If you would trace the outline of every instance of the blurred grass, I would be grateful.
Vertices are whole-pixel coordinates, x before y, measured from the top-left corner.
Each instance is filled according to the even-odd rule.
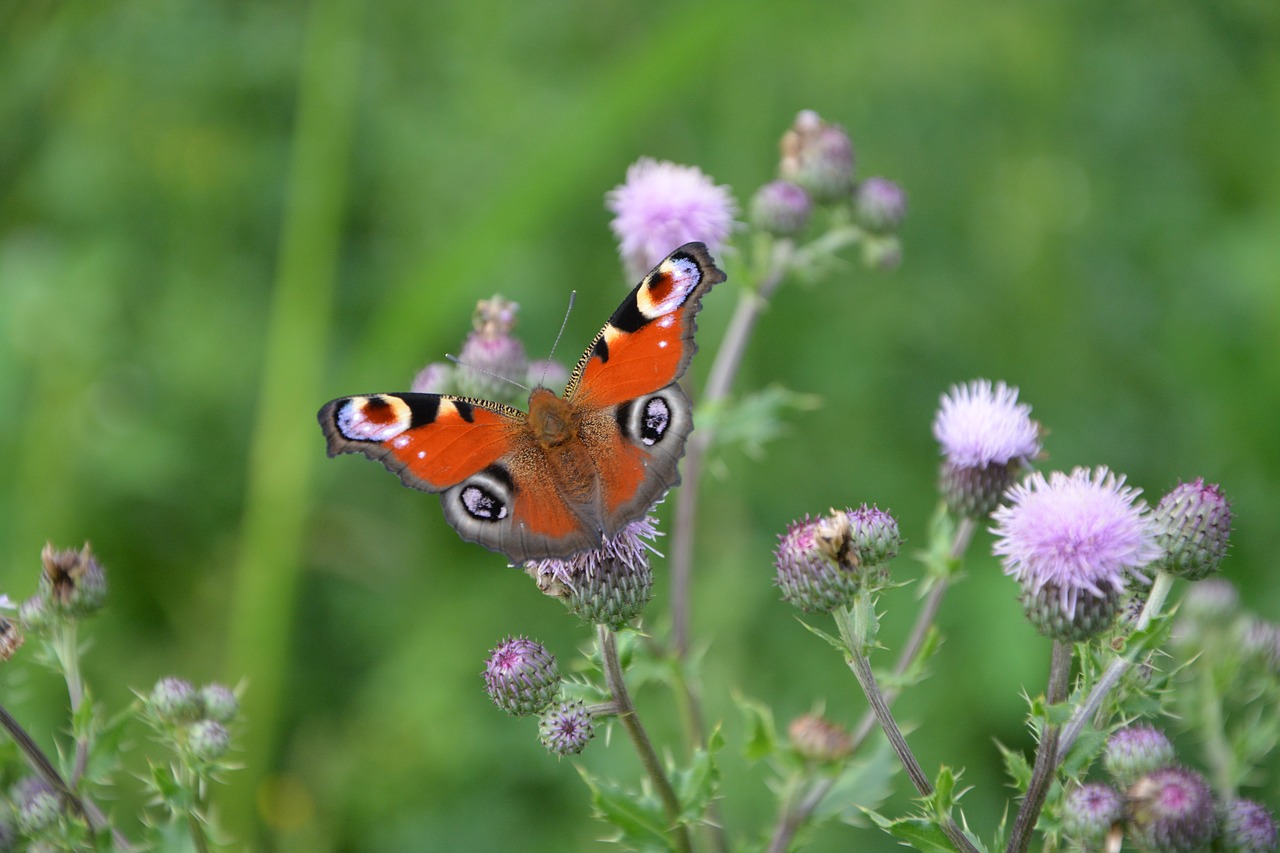
[[[250,673],[250,768],[227,793],[260,812],[231,811],[238,833],[278,850],[492,849],[517,838],[524,850],[598,849],[601,836],[572,767],[546,759],[527,725],[503,717],[486,702],[478,675],[485,653],[508,632],[535,635],[567,661],[586,633],[493,556],[458,541],[432,499],[401,489],[376,465],[325,460],[313,412],[333,395],[404,387],[420,365],[458,347],[475,300],[499,290],[523,304],[523,331],[532,353],[549,347],[570,289],[581,290],[561,356],[570,360],[624,293],[601,199],[640,154],[697,164],[746,200],[773,172],[777,138],[799,108],[813,108],[851,130],[863,173],[895,177],[911,194],[904,267],[891,277],[848,268],[819,286],[787,286],[759,326],[739,387],[775,382],[825,398],[759,461],[725,453],[705,490],[694,618],[705,643],[708,716],[740,735],[728,688],[776,703],[780,722],[820,701],[848,721],[862,710],[840,661],[814,644],[770,588],[773,537],[791,518],[836,504],[875,501],[898,514],[907,538],[923,541],[937,456],[927,426],[947,385],[982,375],[1017,383],[1049,431],[1049,466],[1109,464],[1156,497],[1182,477],[1218,480],[1235,502],[1238,532],[1224,570],[1261,614],[1280,615],[1272,564],[1280,547],[1280,348],[1280,165],[1280,12],[1273,3],[1236,0],[1210,5],[699,4],[495,6],[385,2],[324,40],[311,25],[343,0],[265,4],[161,0],[100,6],[19,1],[0,8],[0,580],[15,598],[34,589],[40,544],[92,541],[112,572],[112,605],[95,626],[87,677],[115,705],[172,671],[201,681]],[[964,765],[971,822],[994,826],[1005,795],[991,738],[1026,747],[1018,691],[1041,689],[1048,646],[1030,635],[994,562],[979,556],[941,616],[947,638],[933,680],[902,703],[924,766]],[[764,768],[749,766],[727,751],[725,817],[737,836],[762,831]],[[733,303],[722,293],[701,314],[695,388]],[[814,849],[897,849],[871,834],[829,827],[816,835]],[[597,771],[631,778],[635,764],[618,744],[583,757]],[[913,590],[886,600],[885,645],[901,641]],[[60,700],[50,684],[23,687],[52,721]],[[641,711],[660,718],[667,697],[641,690]],[[1255,795],[1280,803],[1277,773]],[[653,619],[664,613],[663,567]]]

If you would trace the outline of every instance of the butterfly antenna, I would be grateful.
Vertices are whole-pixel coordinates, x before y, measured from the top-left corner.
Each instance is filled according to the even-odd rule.
[[[446,354],[445,358],[456,365],[464,367],[494,378],[502,382],[508,383],[521,389],[528,393],[532,393],[532,389],[525,385],[515,380],[492,371],[475,365],[464,362],[452,354]]]
[[[544,385],[547,371],[550,368],[554,354],[565,330],[576,299],[576,291],[571,291],[562,324],[549,353],[546,361],[544,365],[543,373],[539,381],[539,385]]]

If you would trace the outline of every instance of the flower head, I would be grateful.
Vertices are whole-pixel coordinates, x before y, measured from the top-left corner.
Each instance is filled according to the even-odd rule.
[[[1114,781],[1122,787],[1127,787],[1135,782],[1141,776],[1174,764],[1175,756],[1173,745],[1164,733],[1150,725],[1132,725],[1116,731],[1108,738],[1103,756],[1103,765]]]
[[[820,203],[846,199],[852,188],[855,162],[853,146],[847,134],[841,127],[828,123],[812,110],[802,110],[797,116],[792,126],[784,135],[780,143],[781,155],[779,169],[780,177],[798,184]]]
[[[55,550],[51,544],[46,544],[41,555],[43,570],[41,581],[41,594],[57,612],[74,617],[86,616],[101,608],[105,600],[107,585],[104,569],[92,553],[89,543],[80,550]]]
[[[804,759],[817,762],[825,762],[838,761],[850,755],[853,747],[852,737],[843,727],[816,714],[811,713],[798,717],[791,722],[788,732],[792,747]]]
[[[618,629],[640,614],[651,597],[653,578],[649,562],[650,544],[659,534],[652,516],[647,516],[627,525],[615,535],[604,539],[599,547],[573,555],[567,559],[546,559],[528,562],[524,568],[544,593],[561,599],[569,610],[588,622]]]
[[[1120,596],[1130,575],[1145,579],[1140,570],[1161,555],[1143,505],[1137,498],[1139,490],[1124,485],[1124,480],[1102,466],[1092,471],[1078,467],[1069,475],[1054,471],[1047,480],[1038,471],[1008,492],[1009,504],[994,511],[996,541],[993,552],[1002,557],[1006,573],[1016,578],[1023,587],[1024,602],[1046,609],[1028,613],[1040,630],[1062,639],[1082,639],[1075,630],[1096,630],[1097,614],[1091,606],[1111,601],[1112,616],[1120,607]],[[1078,616],[1092,624],[1077,624]]]
[[[1231,524],[1230,505],[1218,486],[1205,484],[1201,477],[1190,483],[1181,483],[1162,498],[1153,513],[1157,531],[1157,542],[1165,552],[1158,565],[1163,570],[1193,580],[1200,580],[1215,572],[1226,551]]]
[[[1152,853],[1199,853],[1208,849],[1217,829],[1217,816],[1210,786],[1200,774],[1182,767],[1170,767],[1155,771],[1140,778],[1128,791],[1130,805],[1129,836],[1135,846]]]
[[[941,399],[932,429],[944,457],[941,473],[941,489],[951,511],[958,515],[979,518],[989,514],[1026,463],[1041,452],[1039,425],[1030,418],[1031,406],[1018,402],[1018,388],[982,379],[953,387]]]
[[[887,564],[897,553],[901,541],[896,519],[877,508],[864,505],[858,509],[833,510],[827,515],[812,519],[808,517],[789,526],[775,551],[776,585],[781,589],[783,599],[806,612],[828,613],[851,603],[859,592],[881,588],[888,580]]]
[[[193,723],[188,732],[188,742],[192,755],[199,761],[207,763],[215,762],[226,754],[230,748],[231,738],[229,731],[223,724],[211,719],[204,719]]]
[[[414,393],[453,393],[454,369],[452,364],[445,362],[430,362],[414,375],[410,389]]]
[[[1266,807],[1252,800],[1238,799],[1231,802],[1224,811],[1222,822],[1222,846],[1226,853],[1271,853],[1277,849],[1277,828],[1274,818]]]
[[[906,213],[906,195],[904,190],[893,181],[880,177],[871,177],[860,182],[854,191],[854,208],[857,219],[861,225],[874,232],[889,232],[897,230],[901,225]]]
[[[200,696],[188,681],[175,677],[166,677],[158,680],[151,692],[145,699],[145,706],[157,720],[170,723],[192,721],[200,718],[203,712]]]
[[[540,718],[539,733],[541,742],[548,751],[561,756],[580,753],[594,736],[594,727],[592,715],[581,700],[559,702],[546,710]]]
[[[812,209],[812,202],[803,188],[789,181],[777,180],[766,184],[757,191],[751,202],[751,221],[758,228],[776,236],[791,236],[803,231],[808,223]]]
[[[625,182],[606,195],[606,207],[616,215],[610,225],[620,243],[620,253],[630,276],[638,279],[676,248],[690,241],[701,241],[714,253],[727,240],[733,228],[736,206],[728,187],[716,185],[696,167],[684,166],[645,157],[628,168]]]
[[[483,674],[487,693],[497,706],[511,715],[518,716],[540,713],[559,696],[561,681],[555,659],[541,644],[523,637],[509,637],[491,652]]]
[[[199,694],[205,717],[219,723],[228,723],[235,718],[239,710],[239,700],[233,691],[224,685],[217,683],[212,683],[202,687]]]
[[[1124,817],[1125,805],[1124,797],[1109,785],[1098,783],[1089,783],[1074,788],[1067,793],[1063,802],[1062,813],[1063,827],[1067,835],[1087,846],[1085,849],[1092,849],[1101,842]]]
[[[480,300],[473,315],[473,329],[463,344],[459,356],[459,366],[454,378],[460,393],[467,396],[504,399],[511,397],[511,390],[518,387],[505,380],[524,378],[528,367],[528,358],[522,343],[513,333],[519,305],[496,294],[492,299]]]

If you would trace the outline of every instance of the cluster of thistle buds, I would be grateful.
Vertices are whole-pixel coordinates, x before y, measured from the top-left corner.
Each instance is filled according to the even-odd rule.
[[[857,595],[878,593],[889,583],[888,564],[897,554],[901,541],[897,523],[891,515],[877,508],[864,505],[857,509],[831,510],[827,515],[805,519],[790,526],[781,537],[775,553],[776,584],[781,590],[783,599],[807,613],[828,613],[851,604]]]
[[[1191,853],[1213,849],[1229,853],[1263,853],[1277,849],[1277,827],[1273,816],[1262,804],[1246,799],[1216,800],[1211,787],[1200,773],[1177,764],[1174,747],[1162,731],[1147,725],[1134,725],[1115,731],[1107,741],[1102,763],[1110,781],[1085,783],[1070,790],[1063,799],[1061,818],[1064,833],[1087,850],[1102,849],[1119,850],[1122,837],[1143,853]]]
[[[187,681],[176,677],[167,677],[159,680],[148,694],[141,697],[144,720],[171,745],[180,757],[189,757],[193,766],[204,769],[216,769],[231,747],[231,734],[228,727],[234,720],[239,710],[239,701],[233,690],[221,684],[213,683],[197,688]]]
[[[522,637],[510,637],[498,645],[490,654],[483,674],[486,691],[498,708],[513,716],[539,716],[539,738],[548,751],[561,756],[580,753],[594,736],[593,714],[581,700],[561,698],[563,682],[554,657],[538,642]]]
[[[750,207],[751,223],[763,231],[778,237],[792,237],[800,234],[808,227],[815,205],[849,209],[857,226],[862,230],[863,260],[869,266],[891,269],[901,261],[901,244],[897,235],[906,215],[906,194],[899,185],[883,177],[857,178],[855,151],[848,135],[840,126],[825,121],[813,111],[805,110],[798,114],[794,123],[781,140],[778,179],[762,186],[753,197]]]

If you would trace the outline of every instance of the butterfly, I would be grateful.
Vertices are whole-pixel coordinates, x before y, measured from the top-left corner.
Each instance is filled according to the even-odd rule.
[[[678,463],[692,428],[692,402],[677,383],[695,354],[695,319],[705,292],[726,278],[702,243],[694,242],[672,251],[631,291],[580,358],[561,397],[542,386],[531,390],[527,413],[505,404],[475,398],[429,393],[384,393],[338,398],[322,406],[317,416],[328,443],[328,454],[360,453],[379,461],[411,488],[440,494],[445,517],[464,539],[506,555],[515,564],[546,558],[562,559],[596,547],[642,516],[679,480]]]

